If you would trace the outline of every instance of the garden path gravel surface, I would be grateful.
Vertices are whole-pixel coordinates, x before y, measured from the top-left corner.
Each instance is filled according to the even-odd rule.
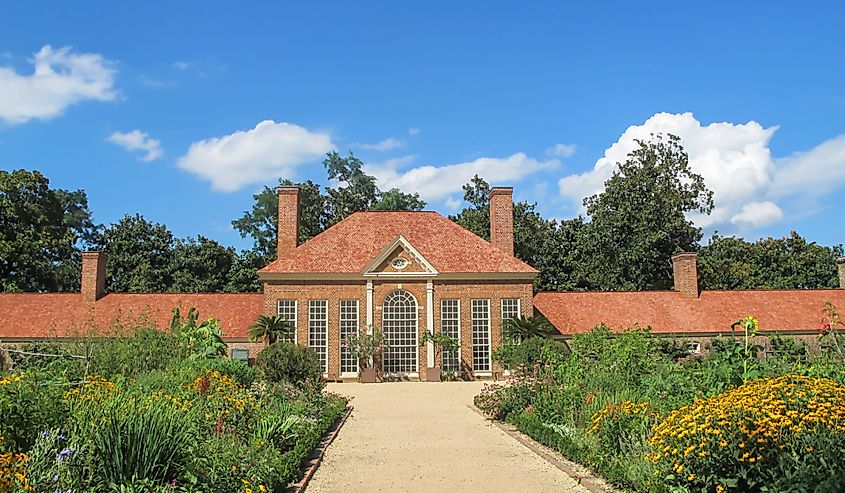
[[[480,382],[460,382],[438,383],[402,382],[371,384],[345,383],[328,385],[328,390],[352,397],[353,412],[327,450],[322,463],[306,488],[307,493],[336,492],[589,492],[571,477],[531,451],[468,407],[484,385]]]

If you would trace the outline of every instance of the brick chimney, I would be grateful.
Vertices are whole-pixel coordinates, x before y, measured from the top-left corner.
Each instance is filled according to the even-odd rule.
[[[839,285],[840,289],[845,289],[845,257],[838,257],[837,260],[837,264],[839,281]]]
[[[84,302],[93,302],[101,298],[105,293],[105,281],[106,255],[101,252],[94,251],[92,252],[82,252],[82,258],[81,281],[81,294]]]
[[[513,206],[513,187],[493,187],[490,192],[490,243],[496,247],[510,255],[514,254]]]
[[[278,216],[277,239],[277,258],[281,258],[282,255],[291,251],[298,246],[300,214],[300,190],[298,186],[280,186],[277,188],[278,196]]]
[[[672,258],[674,282],[674,289],[687,297],[696,298],[699,296],[697,265],[697,253],[689,252],[676,254]]]

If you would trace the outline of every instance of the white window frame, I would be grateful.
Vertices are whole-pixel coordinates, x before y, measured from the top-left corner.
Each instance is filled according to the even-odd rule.
[[[282,302],[291,302],[293,305],[293,329],[294,327],[293,336],[293,343],[297,345],[298,312],[298,303],[296,299],[277,299],[277,315],[282,315],[281,310],[281,306]]]
[[[386,321],[387,310],[385,310],[385,304],[390,297],[399,292],[405,293],[413,303],[413,316],[414,336],[413,345],[415,349],[415,369],[408,371],[398,371],[390,372],[384,367],[387,360],[386,354],[394,348],[388,347],[382,354],[382,368],[386,375],[403,378],[408,377],[419,377],[420,358],[419,353],[419,303],[415,295],[409,291],[400,288],[392,291],[387,295],[382,303],[382,334],[388,339],[386,328],[388,324]],[[390,320],[393,322],[402,322],[402,320]],[[411,347],[407,345],[399,347]]]
[[[492,340],[491,321],[492,323],[491,304],[491,299],[471,299],[471,320],[472,352],[472,369],[474,374],[485,376],[492,375]],[[487,370],[476,370],[475,343],[475,321],[483,319],[475,319],[475,313],[474,306],[478,302],[482,302],[486,304],[487,312],[486,326],[487,348]]]
[[[461,347],[460,343],[461,339],[461,299],[457,298],[441,298],[440,317],[440,331],[443,332],[443,325],[444,319],[443,315],[444,311],[443,308],[444,302],[456,302],[457,315],[457,319],[449,319],[451,321],[456,320],[457,324],[457,339],[459,343],[458,348],[456,351],[457,366],[457,370],[448,370],[451,371],[455,371],[460,374],[461,370]],[[443,354],[441,352],[441,359],[443,358]],[[441,360],[441,365],[445,366],[442,361]],[[442,371],[447,371],[444,367]]]
[[[313,299],[308,301],[308,346],[317,349],[322,348],[324,354],[321,358],[320,352],[316,352],[320,361],[324,376],[328,374],[328,362],[329,358],[328,351],[329,323],[328,300],[322,299]],[[324,322],[324,340],[323,345],[320,346],[312,345],[312,322]],[[323,305],[324,318],[320,319],[313,319],[312,304],[315,305],[319,303]]]
[[[501,341],[503,345],[507,344],[512,345],[517,345],[514,341],[510,340],[506,340],[504,333],[504,323],[507,318],[515,318],[513,317],[505,317],[505,301],[516,301],[516,317],[520,317],[522,313],[521,310],[521,298],[501,298],[500,301]]]
[[[350,302],[354,303],[355,311],[355,334],[361,334],[360,317],[360,301],[357,299],[345,299],[339,301],[338,308],[338,322],[339,344],[339,370],[341,377],[353,377],[358,375],[359,369],[359,362],[355,358],[354,365],[354,371],[348,372],[343,371],[343,361],[345,346],[344,348],[343,329],[343,322],[348,321],[343,319],[343,305]]]

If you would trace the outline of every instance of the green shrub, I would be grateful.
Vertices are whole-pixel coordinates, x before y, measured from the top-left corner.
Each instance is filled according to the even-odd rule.
[[[257,377],[257,372],[245,362],[223,358],[199,358],[197,359],[187,359],[176,362],[169,368],[173,371],[185,371],[194,376],[201,374],[206,370],[214,370],[230,377],[239,385],[246,387],[251,386],[255,381]]]
[[[175,362],[187,357],[177,337],[169,333],[162,332],[154,328],[144,328],[129,336],[103,337],[86,339],[80,343],[80,350],[90,351],[91,361],[89,373],[105,376],[122,375],[131,378],[150,371],[164,369]]]
[[[570,350],[565,342],[555,340],[542,337],[531,337],[518,344],[506,344],[497,349],[492,356],[494,361],[499,362],[505,369],[514,370],[519,369],[524,372],[533,373],[540,371],[547,365],[555,365],[564,359],[570,354]]]
[[[0,377],[0,437],[2,437],[2,448],[11,451],[26,451],[31,447],[42,431],[60,426],[66,418],[68,411],[63,400],[63,387],[56,385],[47,373],[31,371],[27,373],[11,373]]]
[[[319,381],[322,373],[321,364],[315,352],[310,348],[285,342],[277,342],[262,350],[259,354],[256,363],[258,370],[266,381],[275,383],[284,382],[296,385],[301,385],[311,382]]]

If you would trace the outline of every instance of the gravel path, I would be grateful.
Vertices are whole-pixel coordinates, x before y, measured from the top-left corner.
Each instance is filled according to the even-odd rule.
[[[467,407],[484,384],[477,382],[425,383],[404,382],[371,384],[329,384],[328,390],[352,397],[353,412],[326,453],[323,462],[307,487],[307,493],[332,492],[441,492],[450,491],[473,492],[589,492],[573,479],[535,454]]]

